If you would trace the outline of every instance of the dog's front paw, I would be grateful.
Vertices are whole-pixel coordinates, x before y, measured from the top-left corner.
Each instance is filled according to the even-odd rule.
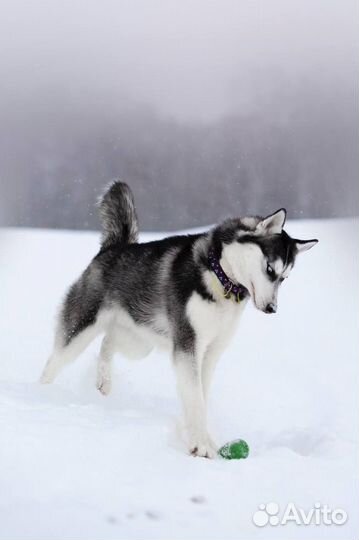
[[[195,440],[197,439],[192,440],[189,446],[189,450],[191,455],[199,457],[204,457],[210,459],[214,459],[217,455],[217,448],[214,442],[213,442],[208,435],[206,438],[202,439]]]

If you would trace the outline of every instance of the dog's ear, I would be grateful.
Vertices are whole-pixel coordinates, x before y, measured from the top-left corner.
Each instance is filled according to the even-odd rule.
[[[302,240],[296,239],[294,240],[296,245],[297,251],[299,253],[306,251],[310,249],[319,242],[318,241],[317,239],[306,240]]]
[[[260,221],[257,226],[257,230],[262,234],[281,234],[286,218],[286,209],[282,208]]]

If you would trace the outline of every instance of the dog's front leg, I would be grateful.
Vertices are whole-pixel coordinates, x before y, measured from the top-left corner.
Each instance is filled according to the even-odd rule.
[[[192,455],[213,458],[216,456],[216,449],[208,434],[207,429],[206,405],[203,393],[201,370],[202,359],[194,353],[190,353],[182,351],[174,351],[174,363],[177,380],[178,393],[182,402],[189,441],[188,442],[189,451]]]

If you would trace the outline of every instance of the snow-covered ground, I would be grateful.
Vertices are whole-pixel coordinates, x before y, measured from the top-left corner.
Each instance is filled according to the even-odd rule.
[[[278,315],[267,316],[248,306],[234,341],[218,366],[210,403],[210,420],[215,438],[219,444],[240,436],[249,442],[251,453],[249,459],[233,462],[195,458],[186,455],[178,435],[179,408],[169,359],[156,352],[144,361],[131,363],[118,357],[112,396],[104,397],[95,390],[95,360],[100,341],[96,341],[75,364],[65,370],[53,386],[41,386],[37,380],[51,348],[54,314],[61,295],[97,251],[98,235],[93,233],[22,230],[3,230],[0,235],[0,354],[0,540],[209,539],[328,539],[353,540],[358,537],[358,468],[358,391],[359,369],[358,324],[359,320],[358,223],[353,220],[288,222],[287,231],[302,238],[318,237],[321,241],[313,250],[302,255],[280,294]],[[316,503],[346,510],[349,518],[344,525],[279,525],[255,526],[251,518],[261,503],[278,502],[281,513],[289,501],[308,512]]]

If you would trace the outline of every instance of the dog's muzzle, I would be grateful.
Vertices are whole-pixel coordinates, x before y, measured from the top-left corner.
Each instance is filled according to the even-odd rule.
[[[276,313],[277,309],[277,308],[276,304],[272,303],[268,303],[265,309],[265,313],[269,314]]]

